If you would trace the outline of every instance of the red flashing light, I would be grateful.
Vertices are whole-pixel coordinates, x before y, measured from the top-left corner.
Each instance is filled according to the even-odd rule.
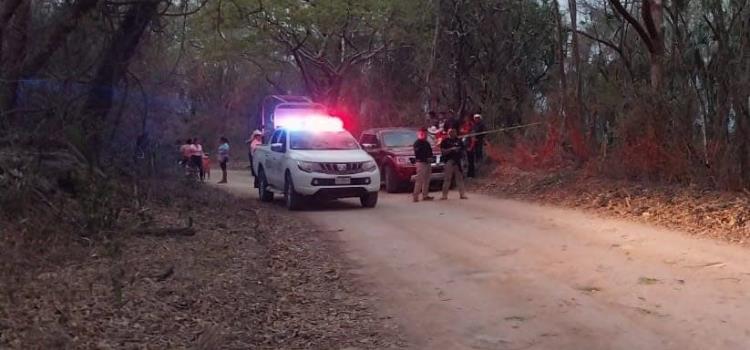
[[[293,130],[316,131],[339,131],[343,130],[343,123],[340,118],[324,115],[305,115],[297,116],[287,115],[282,118],[276,118],[275,123],[276,127],[282,127],[286,129]]]

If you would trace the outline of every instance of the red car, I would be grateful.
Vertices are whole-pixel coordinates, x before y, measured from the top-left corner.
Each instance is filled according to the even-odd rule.
[[[375,160],[380,168],[381,178],[388,193],[393,193],[406,188],[414,181],[416,170],[413,145],[417,138],[417,128],[377,128],[367,130],[362,133],[360,139],[360,144]],[[431,183],[442,183],[443,175],[443,165],[440,159],[440,150],[432,138],[427,138],[433,146],[433,151],[436,161],[432,165]]]

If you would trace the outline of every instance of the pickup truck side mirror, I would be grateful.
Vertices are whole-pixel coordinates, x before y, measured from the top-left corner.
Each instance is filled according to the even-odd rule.
[[[271,150],[275,152],[284,152],[283,144],[281,143],[273,143],[269,146],[271,146]]]

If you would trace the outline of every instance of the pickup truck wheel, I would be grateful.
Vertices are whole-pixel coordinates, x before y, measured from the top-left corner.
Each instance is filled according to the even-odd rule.
[[[285,202],[287,209],[295,211],[301,209],[302,205],[302,197],[295,191],[291,176],[288,173],[285,177],[285,187],[284,192]]]
[[[268,183],[263,169],[258,170],[258,183],[259,181],[258,187],[259,197],[262,202],[272,202],[274,198],[274,193],[268,190]]]
[[[386,166],[384,171],[385,175],[385,187],[387,193],[392,193],[398,192],[400,185],[396,176],[395,171],[391,166]]]
[[[373,208],[377,205],[378,197],[378,192],[371,192],[367,194],[360,197],[360,201],[362,206],[366,208]]]

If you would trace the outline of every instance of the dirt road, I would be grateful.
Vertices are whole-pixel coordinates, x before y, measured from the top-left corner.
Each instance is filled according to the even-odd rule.
[[[750,349],[750,250],[721,243],[690,238],[686,235],[626,222],[601,219],[577,212],[472,194],[469,201],[458,201],[456,193],[450,201],[411,203],[409,194],[383,195],[377,209],[361,209],[357,201],[340,201],[296,214],[305,217],[325,231],[334,233],[357,266],[355,271],[379,299],[382,311],[402,324],[416,349]],[[239,195],[256,197],[245,174],[235,173],[226,189]]]

